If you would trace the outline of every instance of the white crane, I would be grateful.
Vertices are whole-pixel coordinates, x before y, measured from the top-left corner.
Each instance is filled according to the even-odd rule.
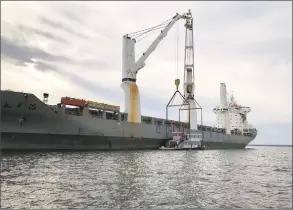
[[[189,113],[188,111],[188,116],[190,112],[190,118],[189,115],[187,119],[191,120],[190,121],[190,129],[194,129],[197,130],[197,119],[196,102],[194,98],[194,87],[195,89],[194,80],[194,51],[193,30],[193,20],[190,9],[187,14],[189,18],[186,19],[185,28],[186,28],[185,35],[185,47],[184,68],[184,98],[186,98],[188,103],[190,104],[190,111]],[[189,109],[187,106],[184,108]]]
[[[170,20],[166,21],[158,26],[143,30],[130,34],[125,34],[123,37],[123,50],[122,67],[123,65],[122,72],[122,82],[121,86],[125,93],[125,113],[128,113],[128,122],[141,123],[141,116],[140,99],[139,92],[138,88],[136,84],[136,77],[139,70],[145,66],[145,62],[150,55],[167,34],[174,24],[180,19],[188,19],[192,18],[189,9],[189,13],[183,14],[184,15],[177,14]],[[138,60],[139,61],[135,62],[135,46],[136,40],[130,36],[140,36],[150,31],[155,30],[162,28],[163,26],[164,28],[159,35]],[[140,33],[140,35],[136,34]]]

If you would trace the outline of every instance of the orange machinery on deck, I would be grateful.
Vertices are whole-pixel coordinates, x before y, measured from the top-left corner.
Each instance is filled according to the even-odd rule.
[[[86,107],[92,108],[105,109],[112,110],[116,111],[120,109],[120,106],[116,106],[107,104],[101,103],[90,101],[85,101],[87,100],[73,98],[67,97],[62,97],[61,100],[61,104],[69,105],[74,106]]]
[[[61,99],[61,103],[63,104],[75,106],[84,106],[82,107],[86,106],[87,102],[84,100],[78,99],[67,97],[62,97]]]

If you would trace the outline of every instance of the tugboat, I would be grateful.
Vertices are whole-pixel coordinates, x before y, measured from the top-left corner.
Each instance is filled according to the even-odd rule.
[[[172,136],[173,138],[167,142],[166,147],[163,146],[159,148],[162,150],[203,150],[204,148],[204,146],[202,144],[202,135],[201,131],[195,130],[190,130],[190,133],[178,132],[172,132]]]

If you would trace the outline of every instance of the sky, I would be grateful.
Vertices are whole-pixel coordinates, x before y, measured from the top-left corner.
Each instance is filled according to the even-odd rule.
[[[42,93],[49,93],[49,104],[59,103],[61,97],[68,96],[118,105],[124,110],[124,93],[120,86],[122,77],[122,38],[124,34],[137,31],[157,25],[179,13],[183,14],[190,8],[194,19],[195,83],[195,98],[203,108],[203,124],[216,126],[216,116],[211,110],[219,105],[220,83],[225,81],[229,94],[233,92],[238,104],[251,107],[252,111],[247,115],[248,122],[258,129],[258,136],[251,144],[292,144],[292,2],[270,1],[253,1],[201,2],[183,1],[161,2],[157,1],[141,2],[104,2],[100,1],[92,2],[77,1],[71,2],[23,2],[19,1],[11,2],[1,1],[1,90],[9,90],[30,92],[42,99]],[[178,76],[181,80],[181,91],[183,82],[184,34],[184,20],[179,20],[147,60],[146,65],[137,75],[137,83],[140,91],[141,109],[143,115],[165,118],[167,104],[175,90],[174,81]],[[150,46],[158,34],[154,33],[136,44],[136,60]],[[171,117],[178,117],[178,110],[170,109]]]

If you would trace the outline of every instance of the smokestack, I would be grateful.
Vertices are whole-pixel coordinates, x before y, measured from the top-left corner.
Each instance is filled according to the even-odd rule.
[[[220,104],[221,108],[227,108],[227,94],[226,87],[225,83],[220,83]]]

